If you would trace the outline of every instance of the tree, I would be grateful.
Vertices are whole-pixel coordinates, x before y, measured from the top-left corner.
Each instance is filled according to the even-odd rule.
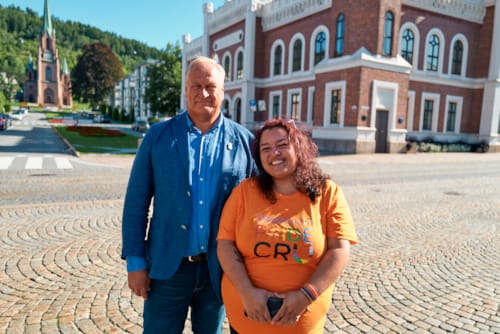
[[[107,45],[100,42],[85,45],[82,49],[82,54],[78,57],[76,65],[71,72],[71,76],[73,91],[73,98],[81,102],[88,103],[93,107],[98,106],[112,91],[116,82],[122,78],[123,74],[121,65],[117,57]]]
[[[11,101],[19,87],[18,83],[24,78],[24,69],[23,65],[19,62],[19,58],[16,58],[10,54],[0,59],[0,90],[4,95],[8,101]]]
[[[159,63],[148,68],[147,77],[148,81],[148,85],[145,92],[145,102],[150,104],[151,111],[170,116],[175,115],[179,109],[180,103],[182,72],[182,52],[178,43],[174,46],[168,42],[164,55]]]

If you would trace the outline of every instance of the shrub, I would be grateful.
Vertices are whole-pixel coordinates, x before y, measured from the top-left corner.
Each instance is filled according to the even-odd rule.
[[[68,126],[67,129],[69,131],[73,131],[77,132],[81,135],[83,136],[104,137],[125,136],[125,134],[118,130],[99,127],[76,126]]]

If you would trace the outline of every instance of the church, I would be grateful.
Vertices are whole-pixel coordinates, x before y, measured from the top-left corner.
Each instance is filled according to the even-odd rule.
[[[72,107],[72,96],[70,76],[66,60],[64,59],[61,65],[56,44],[56,38],[55,29],[53,29],[48,4],[48,0],[44,1],[44,11],[42,21],[42,25],[38,50],[38,56],[35,64],[31,55],[26,65],[26,80],[24,84],[24,95],[23,102],[34,105],[59,109]]]
[[[226,70],[224,114],[251,129],[257,128],[265,121],[276,117],[294,119],[299,126],[309,132],[322,152],[341,153],[393,153],[409,151],[412,143],[426,142],[469,145],[483,151],[500,152],[500,0],[258,0],[228,0],[215,10],[212,3],[204,4],[203,35],[194,39],[188,34],[183,36],[183,64],[184,74],[190,61],[197,55],[209,56],[217,60]],[[181,96],[181,108],[186,108],[185,96]]]

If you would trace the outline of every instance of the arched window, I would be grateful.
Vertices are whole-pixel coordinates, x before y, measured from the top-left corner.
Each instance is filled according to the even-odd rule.
[[[237,56],[237,64],[236,75],[236,79],[239,80],[243,78],[243,53],[244,52],[240,51]]]
[[[427,70],[436,72],[438,71],[439,57],[440,42],[439,37],[435,34],[433,34],[430,38],[428,42],[427,64]]]
[[[383,55],[386,56],[391,56],[392,54],[393,36],[394,16],[392,12],[388,11],[387,11],[385,15],[384,26],[383,50]]]
[[[274,51],[274,56],[273,71],[273,75],[280,75],[282,71],[283,57],[283,50],[281,45],[277,45]]]
[[[239,97],[235,102],[235,106],[234,115],[236,116],[235,120],[236,122],[241,124],[241,100]]]
[[[335,49],[335,56],[341,56],[344,54],[344,50],[345,20],[344,14],[340,14],[337,18],[336,27]]]
[[[302,42],[299,38],[294,42],[293,47],[293,51],[292,68],[292,72],[299,71],[301,70],[302,58]]]
[[[453,47],[452,64],[451,74],[457,75],[461,75],[462,68],[463,54],[464,46],[463,48],[463,43],[459,40],[458,40],[454,43]]]
[[[222,104],[222,112],[225,117],[230,118],[231,118],[229,107],[229,101],[226,99],[225,99]]]
[[[52,72],[50,67],[47,67],[45,70],[45,80],[50,81],[52,80]]]
[[[316,37],[315,42],[314,64],[315,65],[317,64],[325,58],[326,52],[326,36],[325,32],[319,32]]]
[[[228,55],[227,54],[224,58],[223,65],[225,72],[225,80],[228,81],[230,80],[231,65],[230,56]]]
[[[403,33],[401,40],[401,56],[405,59],[411,64],[413,64],[414,42],[415,39],[414,34],[410,29],[406,29]]]

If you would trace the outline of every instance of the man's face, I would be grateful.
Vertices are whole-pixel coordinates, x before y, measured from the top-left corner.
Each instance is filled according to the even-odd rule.
[[[224,79],[221,72],[218,71],[215,65],[207,62],[201,62],[192,66],[186,81],[186,96],[189,116],[194,119],[203,120],[213,119],[219,116],[220,108],[224,95],[224,86],[223,88]]]

